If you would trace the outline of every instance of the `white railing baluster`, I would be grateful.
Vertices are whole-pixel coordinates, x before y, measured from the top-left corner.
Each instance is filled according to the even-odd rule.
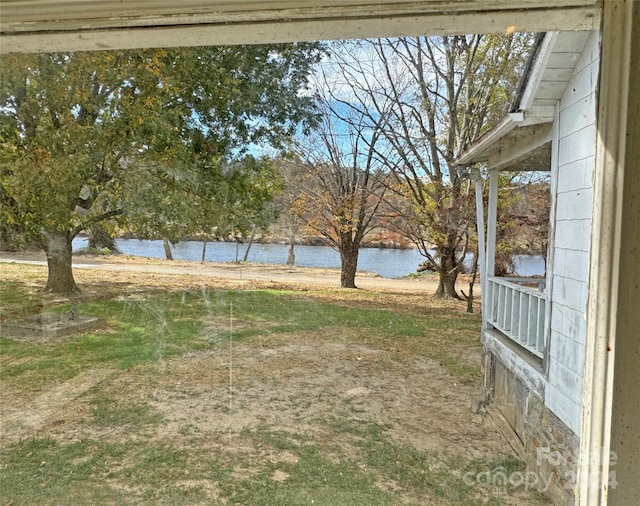
[[[504,299],[505,289],[504,285],[498,285],[498,296],[497,317],[497,321],[503,329],[504,309]]]
[[[526,344],[530,347],[535,347],[537,341],[538,321],[538,316],[540,305],[540,299],[530,296],[532,299],[532,304],[530,312],[528,313],[529,317],[529,332],[528,339]]]
[[[527,316],[529,309],[530,305],[529,294],[521,293],[521,298],[522,302],[520,316],[520,325],[519,334],[521,343],[525,343],[528,342]]]
[[[526,349],[538,356],[543,356],[546,343],[545,326],[545,317],[546,297],[545,292],[540,290],[544,288],[544,280],[528,278],[510,278],[488,277],[487,282],[487,315],[483,316],[486,322]],[[536,287],[524,286],[529,285],[536,285]]]
[[[522,311],[522,301],[523,295],[521,292],[514,290],[514,295],[517,302],[517,306],[514,312],[514,316],[516,321],[513,327],[514,338],[519,342],[522,342],[522,336],[520,326],[520,322],[523,314]]]
[[[545,322],[546,312],[544,304],[541,304],[539,309],[538,316],[538,328],[537,339],[534,344],[537,349],[541,350],[541,353],[544,353],[546,343],[545,334],[546,327]]]
[[[505,298],[504,316],[503,327],[507,332],[511,332],[511,323],[512,297],[512,293],[513,293],[511,288],[507,286],[504,287],[505,293]]]
[[[492,309],[490,315],[490,320],[493,324],[497,319],[498,297],[498,293],[497,286],[493,283],[488,283],[491,287],[491,299]]]

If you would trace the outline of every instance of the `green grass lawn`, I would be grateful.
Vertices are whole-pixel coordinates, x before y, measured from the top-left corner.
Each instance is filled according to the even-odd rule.
[[[523,465],[510,453],[495,452],[477,456],[422,449],[392,438],[393,417],[384,423],[369,416],[368,411],[348,400],[333,398],[329,386],[318,388],[316,398],[293,400],[282,416],[300,416],[300,426],[288,422],[280,427],[256,422],[226,433],[205,430],[208,418],[231,416],[250,407],[239,397],[234,406],[221,397],[202,419],[181,419],[178,425],[160,408],[171,402],[198,403],[213,391],[224,391],[226,380],[231,392],[231,376],[207,384],[203,378],[212,372],[200,368],[206,357],[216,367],[233,344],[249,359],[286,345],[329,347],[338,342],[345,349],[372,349],[370,362],[344,361],[345,367],[368,366],[372,375],[417,362],[439,364],[452,389],[475,389],[481,380],[480,366],[465,357],[469,352],[478,353],[479,318],[446,305],[412,307],[368,292],[204,289],[186,292],[143,291],[113,300],[79,302],[78,313],[102,318],[106,324],[91,333],[41,342],[0,338],[2,402],[19,403],[5,408],[19,409],[25,416],[3,416],[0,487],[0,504],[248,504],[281,505],[508,504],[516,497],[521,504],[541,504],[539,496],[510,488],[495,490],[469,485],[462,477],[498,469],[520,471]],[[37,423],[27,418],[29,407],[45,403],[48,392],[55,392],[93,370],[106,371],[105,378],[69,395],[61,412]],[[14,282],[0,286],[4,319],[21,312],[17,308],[42,308],[42,301],[27,286]],[[249,364],[236,372],[238,388],[257,389],[272,380],[268,370],[260,376]],[[328,398],[327,410],[304,415],[305,409]],[[69,312],[69,304],[51,304],[47,312]],[[280,416],[280,405],[273,404],[273,416]],[[277,388],[269,396],[278,400]]]
[[[209,291],[158,294],[127,299],[79,303],[78,314],[102,318],[108,323],[108,327],[70,339],[63,339],[58,342],[43,344],[0,338],[0,350],[4,358],[30,358],[26,361],[11,363],[2,367],[0,378],[15,388],[37,390],[49,383],[66,380],[88,368],[105,365],[125,369],[136,365],[208,348],[227,338],[229,320],[235,342],[249,340],[257,336],[282,334],[340,328],[364,336],[379,336],[384,340],[410,345],[432,331],[437,331],[428,352],[464,382],[480,378],[480,366],[469,367],[457,362],[447,350],[447,346],[436,338],[442,333],[458,332],[458,339],[477,347],[478,316],[458,312],[453,313],[444,308],[421,315],[382,307],[377,309],[345,306],[343,302],[323,302],[288,291],[264,290],[242,291]],[[202,335],[204,318],[216,318],[224,325],[221,331]],[[28,298],[13,286],[1,288],[3,300],[21,301]],[[47,311],[51,313],[68,313],[71,306],[63,303]]]

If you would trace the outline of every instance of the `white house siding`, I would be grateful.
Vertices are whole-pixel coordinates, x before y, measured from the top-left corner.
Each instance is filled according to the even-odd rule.
[[[554,251],[549,372],[548,382],[545,391],[545,404],[552,411],[576,434],[580,434],[582,386],[584,377],[589,260],[596,137],[596,89],[598,74],[599,36],[595,31],[591,36],[576,66],[574,74],[565,91],[559,105],[557,194]]]

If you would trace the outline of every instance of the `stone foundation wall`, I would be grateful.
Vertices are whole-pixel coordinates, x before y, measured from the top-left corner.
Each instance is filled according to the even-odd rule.
[[[536,474],[524,484],[543,492],[557,505],[575,505],[575,487],[577,483],[578,460],[580,449],[579,437],[575,434],[546,407],[540,397],[528,389],[524,383],[508,369],[493,355],[489,353],[487,359],[486,383],[487,395],[492,412],[505,421],[499,425],[514,448],[526,462],[528,471]]]

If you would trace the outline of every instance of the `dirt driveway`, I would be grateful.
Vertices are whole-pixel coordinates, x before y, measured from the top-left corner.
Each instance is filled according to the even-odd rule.
[[[258,281],[329,287],[340,287],[340,270],[264,264],[245,264],[179,261],[171,261],[149,258],[115,255],[104,256],[76,255],[73,259],[74,268],[117,272],[146,273],[153,272],[161,274],[186,275],[212,277],[236,281]],[[375,274],[359,271],[356,277],[356,285],[360,288],[372,290],[389,290],[410,293],[422,293],[433,294],[437,287],[437,281],[434,275],[416,279],[409,278],[395,279],[383,278]],[[43,252],[16,253],[12,252],[0,252],[0,262],[11,263],[22,263],[36,265],[46,265],[46,259]],[[461,275],[459,287],[466,291],[466,277]],[[475,284],[474,291],[479,294],[479,284]]]

